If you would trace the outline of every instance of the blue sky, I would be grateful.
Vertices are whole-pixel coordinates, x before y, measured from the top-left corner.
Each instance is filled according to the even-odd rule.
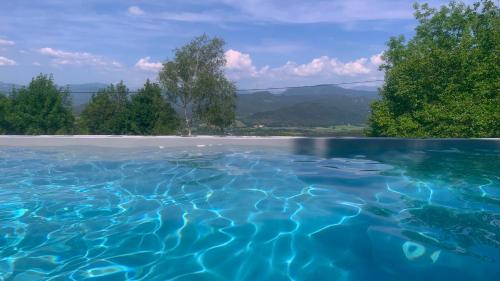
[[[194,37],[206,33],[211,36],[218,36],[226,39],[227,76],[242,88],[303,85],[379,79],[384,76],[376,69],[380,62],[380,54],[385,48],[385,43],[390,36],[402,34],[410,37],[417,22],[413,18],[412,1],[402,0],[303,1],[293,0],[121,0],[17,0],[0,2],[0,81],[25,84],[37,73],[53,73],[58,84],[95,82],[114,83],[122,79],[131,87],[140,86],[147,77],[155,80],[162,61],[172,58],[174,48],[182,45]],[[448,1],[427,1],[434,6],[440,6]]]

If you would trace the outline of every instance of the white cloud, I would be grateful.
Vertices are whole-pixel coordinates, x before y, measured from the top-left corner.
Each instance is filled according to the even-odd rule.
[[[11,46],[15,45],[15,42],[10,40],[2,39],[0,39],[0,46]]]
[[[321,84],[326,83],[336,83],[356,81],[378,80],[383,78],[383,72],[378,70],[381,60],[379,53],[368,58],[360,58],[349,61],[342,61],[336,58],[332,58],[328,56],[322,56],[312,59],[309,63],[300,64],[290,61],[280,66],[274,67],[265,66],[261,68],[254,65],[250,55],[236,50],[232,49],[226,52],[226,76],[233,81],[237,81],[240,86],[245,87],[267,87],[280,86]]]
[[[424,1],[406,0],[327,0],[306,1],[302,0],[211,0],[221,2],[231,7],[239,13],[237,18],[249,21],[296,23],[347,23],[359,21],[392,20],[405,20],[414,19],[413,15],[414,11],[412,7],[414,2],[422,2]],[[424,2],[428,2],[431,7],[438,7],[441,5],[445,5],[450,1],[440,0],[428,0]],[[469,0],[464,0],[465,4],[470,4],[475,1]]]
[[[336,58],[331,58],[327,56],[320,56],[322,57],[312,59],[309,63],[300,64],[290,61],[284,65],[270,70],[271,75],[278,77],[293,77],[316,78],[326,78],[328,79],[338,77],[355,77],[371,75],[377,72],[378,65],[374,65],[371,61],[366,58],[361,58],[351,61],[343,62]]]
[[[128,9],[128,13],[132,15],[139,16],[140,16],[145,14],[144,9],[143,11],[140,7],[136,6],[130,6]]]
[[[0,56],[0,66],[12,66],[17,64],[16,61],[15,61],[11,59],[5,58],[7,57]]]
[[[244,53],[231,49],[225,52],[226,64],[227,74],[229,78],[236,80],[240,79],[247,76],[256,77],[264,73],[268,70],[267,65],[259,70],[254,66],[251,58],[249,54]]]
[[[190,10],[188,5],[181,8],[176,8],[167,1],[163,4],[158,5],[157,9],[148,13],[149,18],[155,18],[174,21],[219,23],[230,22],[253,22],[304,23],[346,23],[360,21],[413,19],[413,0],[348,0],[319,0],[315,1],[291,0],[209,0],[206,8],[202,10]],[[144,11],[139,6],[129,6],[128,13],[134,15],[145,15]],[[427,0],[434,6],[447,3],[442,0]]]
[[[151,62],[150,59],[152,59],[148,56],[140,59],[139,60],[135,65],[136,68],[146,71],[158,72],[159,71],[162,69],[163,65],[161,62]]]
[[[319,74],[325,70],[331,62],[327,56],[321,56],[323,57],[313,59],[310,63],[299,65],[295,63],[290,61],[281,68],[290,74],[300,76],[304,76],[306,77]]]
[[[293,77],[321,77],[344,76],[356,76],[365,75],[377,72],[377,68],[381,62],[380,54],[372,56],[370,59],[365,58],[361,58],[351,61],[343,62],[335,58],[331,58],[327,56],[323,56],[313,59],[308,63],[300,64],[290,61],[281,66],[273,68],[266,66],[258,70],[253,63],[250,55],[231,49],[225,53],[227,62],[226,66],[228,77],[232,79],[239,80],[244,78],[269,77],[273,77],[283,79]]]
[[[336,61],[336,65],[332,63],[333,69],[336,74],[343,75],[351,75],[366,74],[371,72],[371,70],[367,64],[368,59],[364,58],[360,58],[360,59],[343,64],[335,59],[331,61]]]
[[[84,65],[89,66],[110,67],[117,68],[121,68],[122,66],[119,62],[107,59],[101,56],[100,56],[85,52],[69,52],[51,48],[47,47],[39,49],[39,53],[53,58],[51,62],[56,65],[75,65],[80,66]]]
[[[38,62],[36,61],[31,64],[34,66],[38,66],[42,65]]]
[[[361,58],[351,62],[344,63],[335,58],[329,58],[328,55],[313,59],[311,62],[304,64],[300,64],[300,65],[290,61],[281,67],[272,70],[276,73],[283,73],[290,75],[303,77],[322,76],[330,76],[334,75],[343,76],[354,76],[362,74],[367,74],[371,71],[366,58]]]
[[[383,59],[382,58],[383,52],[380,53],[375,55],[374,55],[370,57],[370,60],[372,64],[378,67],[379,66],[383,63]]]
[[[317,1],[287,0],[286,2],[278,0],[220,0],[238,10],[243,14],[254,20],[270,22],[313,23],[330,22],[346,22],[362,20],[410,19],[413,18],[413,12],[412,5],[413,1],[409,0],[394,1],[386,0],[375,1],[371,0],[329,1]]]
[[[255,72],[255,67],[254,67],[251,59],[249,54],[245,54],[235,50],[231,49],[225,52],[226,62],[226,66],[228,69],[235,70],[240,70],[244,71]]]

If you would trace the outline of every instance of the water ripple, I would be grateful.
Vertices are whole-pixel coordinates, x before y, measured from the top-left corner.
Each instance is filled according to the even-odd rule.
[[[417,158],[421,161],[413,165],[408,154],[390,161],[363,156],[322,158],[317,156],[292,154],[276,150],[252,150],[235,148],[219,151],[200,147],[190,150],[147,149],[129,151],[114,149],[105,151],[86,149],[24,149],[0,148],[0,281],[36,280],[398,280],[438,280],[444,276],[458,280],[493,280],[500,272],[500,177],[477,162],[500,163],[490,154],[466,154],[453,151],[429,151]],[[464,178],[462,165],[479,167]],[[438,160],[446,156],[449,167]],[[428,159],[423,168],[422,157]]]

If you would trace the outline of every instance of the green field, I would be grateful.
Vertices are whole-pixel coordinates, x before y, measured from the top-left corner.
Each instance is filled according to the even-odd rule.
[[[323,137],[355,136],[356,137],[364,136],[365,126],[341,125],[336,126],[326,127],[264,127],[260,128],[248,127],[243,127],[233,128],[227,131],[225,134],[240,136],[300,136]],[[194,133],[200,135],[209,134],[218,134],[217,132],[206,130],[198,130]]]

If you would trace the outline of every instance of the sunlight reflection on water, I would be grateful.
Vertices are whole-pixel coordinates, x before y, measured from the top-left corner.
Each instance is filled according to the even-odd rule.
[[[498,170],[500,166],[498,142],[456,141],[415,142],[357,140],[298,139],[293,153],[280,149],[249,147],[223,147],[118,149],[80,148],[0,148],[0,280],[341,280],[440,280],[447,277],[456,280],[493,280],[500,272],[500,190]]]

